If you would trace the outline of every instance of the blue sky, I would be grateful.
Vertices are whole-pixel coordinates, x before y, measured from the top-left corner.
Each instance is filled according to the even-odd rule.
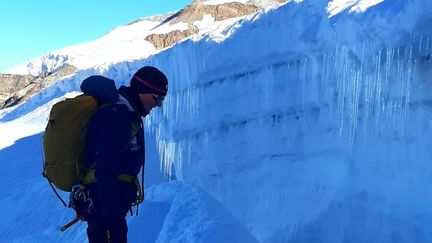
[[[21,63],[41,55],[64,47],[97,39],[117,26],[131,22],[137,18],[165,13],[181,9],[193,0],[121,0],[71,0],[67,1],[61,0],[0,0],[0,31],[1,35],[0,42],[0,74]]]

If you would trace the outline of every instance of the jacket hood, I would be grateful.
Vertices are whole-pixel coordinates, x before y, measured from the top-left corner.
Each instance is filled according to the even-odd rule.
[[[99,103],[116,103],[119,98],[119,95],[116,88],[114,80],[98,75],[93,75],[83,80],[82,84],[81,84],[80,88],[85,95],[91,96],[98,100]]]

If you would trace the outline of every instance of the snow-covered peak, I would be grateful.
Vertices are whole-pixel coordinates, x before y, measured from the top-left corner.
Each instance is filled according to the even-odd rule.
[[[7,73],[22,74],[31,74],[36,76],[43,72],[50,71],[67,63],[68,64],[75,66],[79,69],[86,69],[109,62],[119,62],[125,60],[131,60],[146,57],[155,52],[155,48],[150,44],[143,40],[149,34],[151,29],[161,23],[150,21],[146,21],[140,21],[130,25],[126,25],[118,27],[101,38],[96,40],[85,43],[67,47],[39,57],[11,69]]]
[[[233,10],[239,13],[232,16],[233,8],[225,9],[229,13],[221,20],[209,21],[203,17],[208,9],[201,11],[195,7],[202,6],[201,1],[194,2],[183,10],[176,13],[172,13],[163,15],[139,19],[129,24],[117,27],[99,39],[85,43],[72,46],[61,49],[39,57],[19,65],[9,70],[8,73],[17,74],[30,74],[36,76],[44,72],[49,72],[65,64],[73,65],[80,70],[109,65],[120,62],[144,59],[159,52],[160,50],[177,43],[198,33],[199,38],[194,38],[195,40],[208,34],[219,39],[224,37],[224,31],[240,19],[237,17],[245,17],[249,14],[255,12],[260,9],[254,9],[250,10],[250,4],[256,3],[263,8],[270,5],[274,6],[276,0],[258,1],[245,1],[211,0],[205,2],[206,6],[223,4],[233,2],[242,3],[247,3],[248,11],[242,11],[237,8]],[[192,18],[188,15],[186,9],[195,9]],[[193,24],[196,20],[200,23],[197,25]],[[166,39],[170,39],[169,43],[165,43]],[[218,9],[218,14],[224,10]],[[166,36],[170,33],[176,36]],[[191,24],[187,21],[191,19]],[[164,41],[161,45],[161,40]]]

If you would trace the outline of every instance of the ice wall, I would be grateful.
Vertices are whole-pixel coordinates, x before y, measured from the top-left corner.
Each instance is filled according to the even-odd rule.
[[[431,109],[432,29],[429,24],[432,8],[430,1],[413,1],[385,1],[361,14],[342,13],[329,19],[325,9],[326,1],[305,1],[301,3],[290,3],[251,22],[244,22],[241,29],[225,42],[215,43],[210,40],[183,43],[142,63],[159,66],[166,72],[171,80],[169,94],[161,111],[156,111],[146,124],[154,129],[165,168],[179,179],[199,185],[220,201],[262,242],[432,242],[432,233],[429,226],[432,222],[432,190],[431,141],[432,117]]]

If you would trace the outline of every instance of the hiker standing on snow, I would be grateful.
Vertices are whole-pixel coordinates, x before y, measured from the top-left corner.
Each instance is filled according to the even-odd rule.
[[[100,106],[91,119],[87,134],[86,153],[86,164],[94,170],[85,180],[92,182],[85,185],[93,204],[89,214],[85,219],[88,223],[87,234],[90,243],[102,243],[106,242],[127,243],[127,224],[125,218],[132,205],[143,198],[137,177],[145,158],[143,126],[141,117],[145,117],[155,107],[160,106],[167,92],[168,81],[165,75],[160,71],[153,67],[146,66],[138,70],[131,79],[130,86],[122,86],[117,90],[111,86],[97,87],[106,82],[104,76],[92,76],[83,81],[81,88],[85,94],[95,97],[98,101]],[[113,104],[112,100],[118,100]],[[107,100],[111,100],[107,105]]]

